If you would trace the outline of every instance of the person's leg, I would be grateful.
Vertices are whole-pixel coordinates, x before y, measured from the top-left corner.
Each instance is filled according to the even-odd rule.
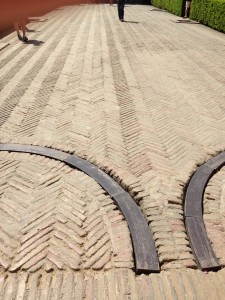
[[[123,22],[124,20],[124,9],[125,3],[123,0],[123,3],[121,5],[121,17],[123,18],[121,18]]]
[[[26,23],[25,19],[22,19],[20,23],[21,24],[21,28],[23,35],[23,41],[26,42],[28,41],[28,38],[26,36]]]
[[[185,10],[185,14],[184,18],[188,18],[189,15],[190,5],[191,2],[190,1],[186,1]]]
[[[120,5],[121,5],[119,0],[117,4],[118,6],[118,16],[120,20],[121,18],[121,12]]]
[[[13,24],[15,29],[17,33],[18,39],[21,40],[22,40],[22,36],[20,34],[20,23],[17,21],[16,20]]]
[[[118,12],[119,18],[122,22],[123,21],[124,13],[124,2],[122,1],[118,1]]]

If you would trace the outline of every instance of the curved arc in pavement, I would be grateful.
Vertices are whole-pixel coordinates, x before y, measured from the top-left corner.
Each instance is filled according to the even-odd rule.
[[[124,216],[129,228],[132,240],[135,262],[135,269],[136,273],[143,273],[158,272],[160,271],[157,253],[156,250],[152,234],[144,217],[140,209],[127,192],[109,176],[104,172],[92,164],[78,157],[65,152],[45,147],[29,145],[11,144],[0,144],[0,151],[19,152],[40,155],[58,160],[72,167],[82,171],[93,178],[109,194]]]
[[[204,223],[203,216],[203,202],[205,189],[211,177],[220,169],[225,165],[225,152],[223,152],[209,160],[203,165],[199,167],[192,177],[189,183],[187,188],[185,197],[184,214],[186,227],[192,249],[197,261],[199,267],[203,270],[216,270],[221,268],[220,262],[218,260],[214,252],[207,234]]]

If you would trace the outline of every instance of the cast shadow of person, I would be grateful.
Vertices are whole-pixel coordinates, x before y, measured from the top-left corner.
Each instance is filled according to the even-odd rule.
[[[31,40],[29,40],[25,43],[28,44],[36,46],[40,46],[45,43],[43,41],[35,40],[29,39]]]
[[[156,12],[168,12],[166,10],[162,9],[155,8],[153,9],[149,9],[149,11]]]
[[[139,22],[135,21],[130,21],[124,20],[124,23],[128,23],[139,24]]]
[[[38,32],[36,30],[30,29],[27,27],[26,26],[26,31],[29,32]]]
[[[183,19],[179,20],[179,19],[175,21],[173,19],[172,21],[179,24],[185,24],[196,25],[201,24],[199,22],[187,19]]]
[[[46,19],[37,18],[33,17],[29,17],[28,19],[28,23],[29,23],[33,22],[31,23],[39,22],[44,22],[48,21],[47,17]]]

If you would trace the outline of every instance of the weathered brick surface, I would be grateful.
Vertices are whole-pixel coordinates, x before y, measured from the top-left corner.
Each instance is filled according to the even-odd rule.
[[[0,297],[3,299],[12,299],[17,297],[17,299],[137,299],[153,299],[157,300],[170,299],[198,299],[202,300],[208,297],[211,299],[224,299],[224,288],[221,284],[221,279],[224,275],[224,271],[220,271],[216,273],[205,274],[199,271],[181,271],[163,272],[160,274],[153,274],[149,276],[143,275],[136,277],[131,270],[123,269],[119,270],[111,270],[103,272],[83,272],[85,273],[66,271],[58,271],[55,273],[46,273],[38,272],[34,274],[29,274],[23,273],[17,274],[1,275],[0,280]]]
[[[162,270],[168,270],[159,275],[141,276],[136,278],[130,269],[134,266],[131,243],[127,224],[111,200],[100,187],[84,174],[73,170],[56,161],[27,154],[1,153],[0,208],[1,224],[0,241],[0,268],[9,272],[23,272],[19,275],[3,272],[0,278],[0,298],[11,299],[53,299],[103,299],[206,299],[222,299],[223,292],[222,277],[223,271],[210,275],[193,271],[187,272],[182,268],[196,268],[183,221],[183,198],[184,188],[197,166],[225,148],[224,127],[225,94],[224,81],[224,35],[198,24],[177,23],[177,16],[155,10],[150,6],[126,6],[125,17],[129,22],[122,23],[117,21],[117,10],[107,5],[68,6],[50,13],[27,26],[34,31],[29,33],[30,44],[25,45],[18,41],[14,33],[4,38],[0,43],[0,143],[8,142],[46,146],[66,151],[86,159],[104,170],[126,189],[139,205],[149,223],[157,248]],[[204,217],[206,228],[216,254],[223,265],[225,261],[224,246],[224,234],[225,216],[223,169],[209,182],[204,201]],[[199,291],[202,281],[205,287]],[[109,270],[102,275],[101,269]]]
[[[9,44],[10,43],[0,42],[0,51],[7,47]]]
[[[28,271],[32,273],[40,269],[51,272],[55,270],[65,270],[69,268],[73,270],[88,269],[98,270],[112,268],[133,268],[132,247],[128,229],[123,217],[110,198],[94,180],[80,172],[72,169],[60,162],[38,156],[26,154],[8,154],[2,151],[0,155],[1,169],[1,179],[0,216],[0,238],[1,242],[0,249],[0,267],[2,271],[16,272],[20,270]]]

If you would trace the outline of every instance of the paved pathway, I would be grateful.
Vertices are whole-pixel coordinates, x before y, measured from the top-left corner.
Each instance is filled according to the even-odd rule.
[[[0,41],[0,142],[48,146],[75,154],[88,160],[104,170],[125,187],[139,204],[153,233],[161,267],[160,274],[135,276],[131,242],[127,225],[122,215],[102,188],[89,177],[54,160],[32,155],[1,152],[0,215],[0,299],[206,299],[225,299],[224,270],[214,273],[204,273],[198,270],[187,236],[183,220],[183,189],[197,166],[225,148],[224,114],[225,110],[225,35],[193,22],[180,22],[178,17],[150,6],[128,5],[125,11],[125,23],[118,22],[116,6],[100,5],[63,7],[40,18],[35,18],[28,26],[30,30],[28,44],[19,43],[14,32]],[[225,264],[225,223],[224,168],[210,180],[204,199],[204,217],[207,231],[221,265]]]

